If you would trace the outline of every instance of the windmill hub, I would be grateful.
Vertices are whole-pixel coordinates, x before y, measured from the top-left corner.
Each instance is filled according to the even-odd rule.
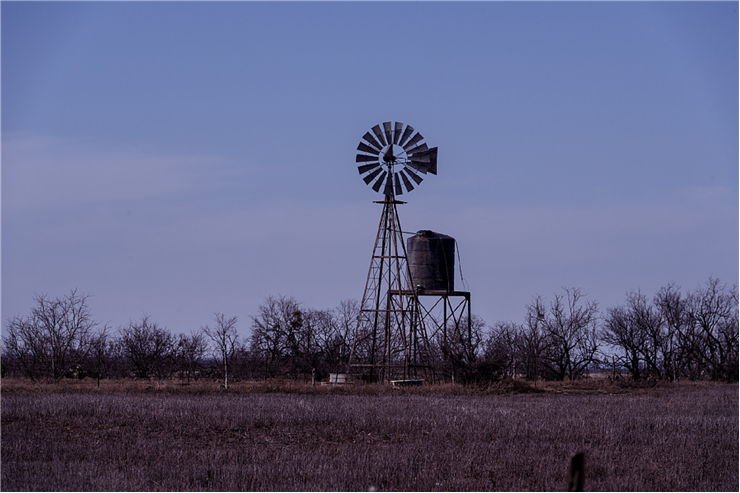
[[[405,159],[405,152],[400,146],[390,145],[384,149],[384,153],[382,159],[383,164],[391,164],[391,165],[399,163],[401,161],[403,156]]]

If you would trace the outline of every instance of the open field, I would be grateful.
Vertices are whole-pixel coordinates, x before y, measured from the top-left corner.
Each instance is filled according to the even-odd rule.
[[[473,392],[457,387],[390,390],[381,388],[327,389],[297,386],[282,388],[246,384],[227,393],[205,383],[183,388],[172,385],[105,383],[98,391],[92,382],[42,385],[3,380],[2,395],[2,490],[369,490],[565,490],[569,460],[578,451],[586,452],[586,488],[590,490],[738,490],[738,385],[721,384],[682,385],[610,392],[598,387],[546,386],[546,392],[521,394]]]

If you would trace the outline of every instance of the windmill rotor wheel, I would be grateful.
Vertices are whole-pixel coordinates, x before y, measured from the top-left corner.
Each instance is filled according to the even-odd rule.
[[[429,148],[424,141],[424,137],[410,125],[399,122],[384,122],[373,127],[363,135],[357,147],[356,163],[358,164],[358,170],[364,181],[375,191],[391,197],[411,191],[422,182],[426,174],[437,174],[437,147]]]

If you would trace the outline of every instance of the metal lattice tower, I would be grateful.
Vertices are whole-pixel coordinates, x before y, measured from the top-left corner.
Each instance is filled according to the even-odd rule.
[[[417,377],[426,366],[424,355],[429,344],[420,318],[419,301],[411,288],[412,284],[407,260],[406,249],[398,216],[397,205],[405,203],[387,195],[385,200],[376,202],[383,206],[360,309],[357,335],[367,339],[362,363],[355,361],[350,367],[356,373],[366,375],[368,379],[384,381]]]

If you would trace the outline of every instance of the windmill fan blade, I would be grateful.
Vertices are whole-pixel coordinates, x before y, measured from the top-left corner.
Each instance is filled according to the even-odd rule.
[[[398,174],[397,172],[394,176],[395,191],[395,195],[399,195],[403,194],[403,191]]]
[[[363,177],[363,179],[368,186],[380,173],[383,170],[379,169],[376,169],[376,170],[367,175],[368,176]]]
[[[410,125],[408,125],[404,131],[398,143],[399,146],[403,146],[406,141],[414,131],[414,128]]]
[[[414,187],[409,180],[406,174],[406,170],[402,169],[399,173],[408,192],[413,191]]]
[[[403,127],[403,123],[401,122],[395,122],[394,134],[393,141],[394,144],[398,145],[399,137],[400,139],[402,129]]]
[[[379,151],[366,144],[362,142],[361,141],[357,147],[357,151],[358,150],[372,154],[378,155]]]
[[[391,144],[393,142],[392,129],[392,123],[390,122],[384,122],[383,125],[384,130],[387,144]]]
[[[361,154],[357,154],[356,158],[356,162],[365,162],[376,161],[378,160],[378,156],[370,156]]]
[[[382,133],[379,125],[376,125],[371,129],[373,133],[374,133],[378,140],[383,145],[380,147],[384,147],[386,144],[384,137]]]
[[[387,180],[385,183],[384,194],[387,195],[393,195],[393,175],[389,175]]]
[[[407,150],[411,148],[416,144],[423,139],[423,137],[421,133],[417,133],[416,135],[409,140],[406,144],[402,146],[405,150]]]
[[[363,174],[381,165],[380,164],[379,162],[359,166],[358,169],[360,174]]]
[[[405,168],[404,171],[415,181],[417,185],[421,183],[424,179],[418,175],[408,168]]]
[[[420,152],[425,151],[428,149],[426,142],[421,144],[407,151],[407,153],[413,160],[413,155]]]
[[[383,146],[376,140],[370,132],[366,132],[363,136],[363,139],[367,141],[369,144],[375,148],[374,152],[379,153],[381,150]]]
[[[383,171],[379,179],[374,183],[372,187],[374,191],[379,192],[382,185],[388,173],[385,171]]]

